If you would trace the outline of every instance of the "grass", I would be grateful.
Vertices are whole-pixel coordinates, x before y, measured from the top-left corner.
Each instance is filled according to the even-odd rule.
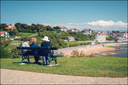
[[[16,49],[17,45],[9,45],[7,46],[3,49],[7,50],[11,48],[12,49]]]
[[[118,46],[116,46],[105,46],[107,47],[114,48]]]
[[[29,33],[19,32],[20,35],[21,33],[21,35],[26,37],[27,36],[33,35],[34,34],[38,34],[36,33]]]
[[[71,47],[75,46],[86,45],[91,44],[88,42],[65,42],[67,45],[67,47]]]
[[[64,75],[69,75],[80,76],[84,76],[101,77],[127,77],[127,58],[113,57],[78,57],[80,58],[76,57],[78,58],[58,58],[58,64],[60,65],[54,66],[44,66],[35,64],[31,64],[19,65],[20,59],[1,59],[1,68],[8,69],[18,70],[27,71],[43,73],[57,74]],[[31,62],[35,62],[34,61],[33,57],[32,59],[30,59]],[[28,60],[23,60],[26,61]],[[42,62],[41,60],[40,62]]]

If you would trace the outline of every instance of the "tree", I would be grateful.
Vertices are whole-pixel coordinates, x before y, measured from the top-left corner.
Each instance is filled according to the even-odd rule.
[[[49,31],[53,31],[53,28],[49,26],[45,26],[46,30]]]
[[[22,30],[21,23],[16,23],[15,26],[20,33]]]
[[[8,27],[8,25],[4,23],[2,24],[0,24],[0,30],[4,30],[6,28],[4,27]]]
[[[14,35],[18,34],[18,30],[16,29],[14,29],[12,30],[13,34]]]
[[[39,37],[40,35],[40,28],[41,27],[37,26],[37,30]]]
[[[53,29],[58,30],[61,28],[58,26],[55,27],[54,25]]]

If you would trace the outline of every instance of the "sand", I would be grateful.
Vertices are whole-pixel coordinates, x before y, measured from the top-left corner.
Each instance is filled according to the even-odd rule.
[[[83,50],[83,54],[87,56],[91,55],[92,54],[96,54],[102,52],[107,52],[116,50],[116,48],[107,47],[103,47],[99,46],[101,47],[97,46],[93,46],[95,47],[91,46],[87,48],[76,49],[79,51],[80,54]],[[67,52],[69,53],[65,53],[64,56],[68,58],[74,55],[72,55],[72,52],[71,52]]]

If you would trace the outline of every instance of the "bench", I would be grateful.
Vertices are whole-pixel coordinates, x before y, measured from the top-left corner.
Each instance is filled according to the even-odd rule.
[[[23,64],[23,60],[26,59],[29,61],[27,62],[30,62],[29,59],[29,56],[44,56],[43,51],[44,53],[44,49],[46,53],[46,49],[49,53],[50,51],[49,55],[50,59],[49,65],[52,61],[55,61],[55,64],[57,64],[57,57],[63,57],[63,55],[51,55],[51,49],[52,50],[56,50],[59,48],[55,47],[17,47],[18,50],[19,48],[22,52],[22,54],[17,54],[22,56],[21,64],[22,62]],[[32,52],[29,54],[24,54],[23,50],[26,50],[24,49],[29,50]],[[39,54],[33,54],[32,50],[33,51],[34,50],[38,50],[39,52]]]

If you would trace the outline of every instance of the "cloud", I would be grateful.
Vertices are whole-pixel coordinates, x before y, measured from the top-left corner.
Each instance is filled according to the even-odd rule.
[[[121,21],[119,21],[115,22],[111,20],[107,21],[99,20],[97,21],[88,22],[74,23],[70,23],[72,22],[65,24],[54,24],[48,23],[50,24],[44,23],[42,24],[47,25],[49,25],[53,27],[56,26],[64,26],[68,28],[68,29],[75,28],[76,28],[82,31],[84,29],[100,30],[104,30],[102,31],[109,30],[110,31],[115,30],[119,30],[117,31],[123,30],[127,30],[127,23],[125,23]]]
[[[98,21],[89,22],[86,24],[92,25],[96,25],[94,26],[98,25],[104,27],[110,26],[114,26],[127,27],[127,23],[125,23],[121,21],[119,21],[115,22],[111,20],[107,21],[100,20]]]

